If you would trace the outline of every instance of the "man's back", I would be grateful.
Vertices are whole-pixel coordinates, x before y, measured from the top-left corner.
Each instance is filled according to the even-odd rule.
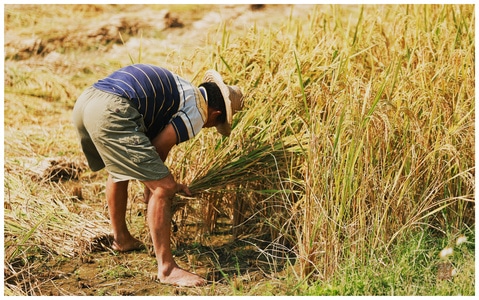
[[[151,65],[143,64],[135,64],[119,69],[107,77],[98,81],[94,86],[97,89],[129,99],[138,110],[143,117],[146,129],[146,135],[152,140],[170,121],[174,125],[176,130],[178,143],[182,142],[189,139],[198,133],[206,120],[207,106],[198,89],[188,82],[177,75],[163,68]]]

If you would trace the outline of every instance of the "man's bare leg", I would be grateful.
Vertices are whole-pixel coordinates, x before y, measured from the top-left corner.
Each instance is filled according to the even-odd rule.
[[[106,195],[114,239],[112,247],[115,250],[123,252],[128,251],[141,249],[143,246],[142,242],[132,236],[128,230],[125,218],[126,214],[128,194],[128,181],[124,181],[115,183],[110,175],[107,180],[106,191]]]
[[[174,260],[171,249],[170,241],[171,229],[171,208],[172,200],[179,187],[170,174],[166,177],[157,181],[144,182],[150,190],[150,198],[148,202],[148,210],[147,217],[156,257],[158,264],[158,279],[163,283],[181,286],[200,286],[206,284],[206,280],[199,276],[184,270],[179,267]]]

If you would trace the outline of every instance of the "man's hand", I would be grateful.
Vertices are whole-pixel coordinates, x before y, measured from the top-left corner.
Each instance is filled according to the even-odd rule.
[[[187,185],[177,183],[177,192],[184,192],[187,196],[191,196],[192,194]]]
[[[176,193],[182,192],[188,196],[192,196],[192,194],[190,190],[187,185],[177,183],[176,186]],[[145,185],[144,188],[144,200],[143,198],[144,203],[148,204],[149,200],[151,196],[151,192],[149,188]]]

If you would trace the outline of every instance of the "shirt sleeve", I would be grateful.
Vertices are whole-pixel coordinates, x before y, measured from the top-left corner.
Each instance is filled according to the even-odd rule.
[[[179,108],[178,112],[171,118],[171,123],[175,129],[177,136],[177,142],[178,144],[192,138],[199,133],[206,121],[207,115],[207,105],[198,88],[194,87],[184,91],[183,96],[185,97],[184,106]]]

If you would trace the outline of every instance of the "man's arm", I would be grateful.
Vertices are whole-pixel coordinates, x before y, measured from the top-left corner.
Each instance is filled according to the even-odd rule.
[[[152,141],[152,143],[163,162],[165,161],[171,148],[175,145],[177,140],[176,133],[174,129],[172,124],[168,124]],[[148,204],[151,194],[150,190],[147,185],[145,185],[144,192],[144,202]]]
[[[152,141],[153,146],[155,147],[157,152],[162,160],[165,161],[171,148],[175,145],[177,141],[177,137],[176,132],[172,124],[168,124]],[[176,183],[176,188],[175,192],[183,192],[188,195],[192,195],[190,191],[186,185]],[[144,195],[144,202],[148,204],[151,194],[150,188],[145,184]],[[171,174],[169,176],[172,180]]]
[[[177,137],[176,132],[172,124],[168,124],[152,141],[153,146],[155,147],[157,152],[162,160],[165,161],[167,157],[169,152],[172,148],[177,142]]]

